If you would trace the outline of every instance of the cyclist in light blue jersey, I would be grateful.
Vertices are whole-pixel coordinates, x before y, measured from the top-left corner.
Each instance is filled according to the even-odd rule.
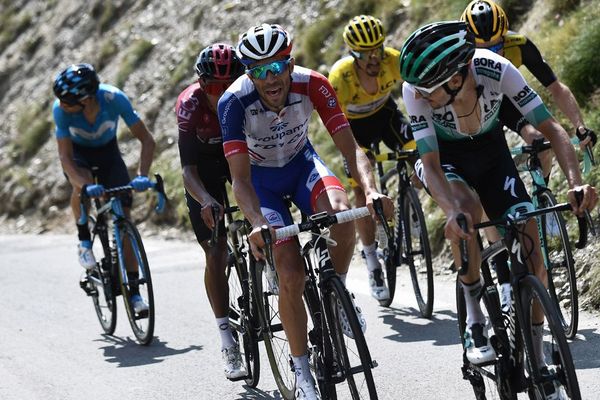
[[[53,105],[53,112],[59,156],[64,172],[73,188],[70,201],[72,210],[76,220],[79,240],[78,249],[79,262],[86,269],[92,269],[96,263],[91,247],[91,237],[88,225],[80,223],[81,215],[79,195],[84,187],[89,197],[99,197],[103,195],[105,187],[113,187],[131,184],[135,190],[142,191],[151,187],[148,173],[152,162],[155,142],[151,134],[132,106],[126,95],[116,87],[100,83],[97,73],[92,65],[83,63],[69,66],[56,76],[53,89],[57,98]],[[131,132],[141,143],[141,155],[136,177],[131,181],[118,147],[116,135],[120,116],[124,120]],[[148,307],[144,299],[136,293],[132,295],[135,312],[141,312]],[[128,215],[132,200],[130,195],[122,198],[126,215]],[[93,180],[92,169],[96,169],[97,183]],[[137,276],[137,271],[130,271]]]

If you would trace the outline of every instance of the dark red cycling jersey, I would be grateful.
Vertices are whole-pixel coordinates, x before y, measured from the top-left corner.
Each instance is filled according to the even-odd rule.
[[[222,143],[222,139],[220,127],[216,113],[210,108],[208,99],[206,95],[200,87],[199,83],[194,83],[186,88],[178,97],[175,109],[177,119],[179,136],[178,137],[178,142],[182,167],[183,166],[195,165],[199,167],[207,162],[206,158],[213,161],[215,157],[224,159]]]

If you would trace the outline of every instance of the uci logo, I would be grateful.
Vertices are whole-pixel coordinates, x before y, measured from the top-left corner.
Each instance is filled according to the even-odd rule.
[[[308,180],[308,183],[312,183],[316,181],[319,177],[319,174],[318,173],[314,173],[312,174],[311,174]]]
[[[335,108],[335,107],[337,103],[334,97],[330,97],[327,102],[327,106],[330,108]]]

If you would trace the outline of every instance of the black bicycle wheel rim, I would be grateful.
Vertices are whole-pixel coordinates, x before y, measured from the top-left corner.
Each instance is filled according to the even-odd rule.
[[[123,239],[128,238],[133,253],[137,262],[138,266],[139,291],[148,303],[148,312],[141,315],[135,313],[130,299],[132,294],[130,285],[125,285],[121,275],[121,287],[124,303],[131,328],[138,342],[143,345],[148,345],[152,342],[153,338],[155,318],[154,301],[152,281],[150,270],[146,254],[141,237],[136,227],[128,220],[124,219],[117,222],[123,246]],[[118,268],[119,274],[122,274],[122,269]],[[124,266],[126,260],[122,260]]]
[[[278,308],[279,296],[272,293],[268,290],[268,285],[265,277],[263,273],[263,264],[253,262],[250,267],[250,271],[252,284],[252,291],[255,302],[263,340],[269,363],[275,381],[282,397],[287,400],[293,400],[295,396],[295,377],[290,365],[290,354],[288,341],[281,322]]]
[[[413,287],[417,303],[422,316],[428,319],[432,315],[434,295],[433,268],[429,241],[425,218],[417,195],[413,188],[409,187],[406,192],[403,208],[405,232],[404,233],[405,243],[404,247],[405,257],[409,266]],[[411,232],[418,221],[419,231],[418,237],[413,238]]]
[[[234,258],[230,250],[230,256],[226,271],[229,291],[229,316],[230,324],[234,337],[238,342],[240,350],[247,374],[245,382],[249,387],[257,387],[260,377],[260,360],[256,330],[252,321],[251,312],[252,309],[247,278],[247,267],[245,262],[242,258],[240,265]]]
[[[88,273],[88,283],[93,288],[94,292],[91,296],[98,319],[103,330],[107,335],[112,335],[116,328],[117,317],[116,296],[112,286],[112,280],[113,278],[111,264],[111,257],[106,230],[96,233],[95,228],[95,220],[90,216],[90,231],[94,232],[93,243],[94,252],[97,254],[102,253],[103,257],[94,269],[92,276]]]
[[[551,300],[546,290],[538,279],[533,276],[526,276],[519,282],[520,288],[520,296],[522,317],[520,322],[522,327],[523,339],[525,346],[526,360],[525,365],[529,380],[528,395],[533,399],[544,399],[542,383],[538,381],[537,363],[533,348],[533,342],[531,334],[533,307],[534,302],[537,301],[544,315],[544,352],[546,365],[555,371],[554,375],[561,383],[570,399],[575,400],[580,400],[581,396],[575,369],[563,328],[558,316],[555,305]]]
[[[550,213],[556,222],[558,229],[558,237],[551,237],[548,232],[547,223],[549,215],[543,215],[538,220],[541,226],[543,251],[545,259],[550,263],[546,266],[548,278],[548,291],[552,300],[556,304],[559,317],[567,338],[572,338],[576,335],[578,322],[578,295],[574,260],[565,220],[560,212]],[[546,191],[539,195],[540,207],[548,207],[557,204],[556,200],[551,192]]]
[[[356,400],[361,399],[369,399],[373,400],[378,398],[372,371],[373,364],[368,347],[357,317],[349,294],[340,280],[336,277],[332,277],[328,282],[324,302],[327,308],[328,325],[334,348],[334,352],[337,356],[338,362],[342,368],[347,386],[341,383],[335,387],[339,398]],[[347,338],[343,333],[338,316],[338,301],[348,318],[349,323],[354,339]]]

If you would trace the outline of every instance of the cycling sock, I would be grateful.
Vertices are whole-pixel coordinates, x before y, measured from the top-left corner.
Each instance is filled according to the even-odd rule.
[[[363,245],[363,252],[365,256],[368,272],[372,272],[377,269],[382,268],[377,258],[377,244],[375,242],[369,245]]]
[[[482,285],[480,280],[476,281],[476,282],[469,284],[459,281],[463,289],[464,293],[466,308],[467,315],[466,322],[469,327],[476,323],[485,324],[485,317],[481,309],[479,301],[479,296],[482,289]]]
[[[532,326],[532,335],[534,351],[536,356],[538,369],[540,369],[546,365],[545,361],[545,357],[543,349],[544,348],[543,341],[543,329],[544,323],[542,322],[541,324],[537,324],[533,323]]]
[[[505,249],[500,253],[491,258],[491,266],[496,272],[498,279],[499,284],[510,283],[510,273],[508,263],[508,251]]]
[[[236,344],[229,326],[229,317],[223,317],[221,318],[216,318],[216,322],[218,327],[221,340],[221,350],[231,347]]]
[[[308,355],[303,355],[298,357],[292,356],[293,365],[294,367],[294,371],[296,378],[296,384],[298,385],[302,382],[308,380],[313,381],[313,378],[311,374],[310,369]]]
[[[344,285],[346,284],[347,273],[342,273],[344,274],[338,274],[338,276]]]
[[[91,236],[88,225],[86,224],[76,224],[78,232],[78,237],[80,241],[91,241]]]

